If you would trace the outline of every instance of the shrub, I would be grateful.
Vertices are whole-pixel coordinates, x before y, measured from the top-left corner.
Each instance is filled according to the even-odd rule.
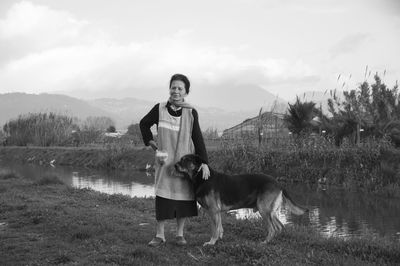
[[[3,128],[6,135],[8,144],[23,146],[30,144],[41,146],[59,145],[66,142],[72,133],[72,129],[75,127],[73,118],[63,115],[59,115],[51,112],[49,113],[31,113],[19,116],[17,119],[11,120],[5,124]]]
[[[355,186],[374,191],[392,184],[400,185],[399,171],[397,162],[400,161],[400,152],[394,150],[390,143],[383,139],[379,140],[371,139],[359,146],[348,146],[336,147],[323,138],[309,137],[295,143],[289,141],[278,148],[264,147],[256,148],[253,143],[239,142],[227,143],[218,150],[211,152],[209,156],[213,166],[221,171],[233,174],[246,172],[261,173],[269,173],[288,182],[301,182],[315,184],[323,180],[328,184],[351,187]]]
[[[56,176],[52,176],[48,175],[50,176],[45,176],[41,178],[33,184],[38,185],[51,185],[55,184],[56,185],[61,184],[65,184]]]

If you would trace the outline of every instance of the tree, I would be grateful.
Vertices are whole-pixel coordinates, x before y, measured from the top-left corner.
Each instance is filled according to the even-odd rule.
[[[0,129],[0,145],[5,145],[6,143],[6,136],[2,129]]]
[[[132,124],[128,126],[127,135],[130,136],[131,136],[132,140],[135,144],[137,144],[141,142],[142,137],[140,129],[140,125],[138,123],[136,124]]]
[[[141,136],[140,125],[138,124],[132,124],[128,126],[127,134],[135,136]]]
[[[88,116],[83,122],[81,128],[80,136],[83,143],[94,143],[100,141],[103,134],[110,126],[114,126],[114,122],[111,118],[103,116],[95,117],[97,116]]]
[[[343,137],[353,135],[355,144],[360,142],[360,135],[361,127],[364,131],[364,135],[369,135],[377,137],[389,136],[396,145],[400,145],[400,109],[399,102],[400,96],[397,90],[397,84],[390,90],[381,80],[377,73],[374,77],[375,82],[371,85],[365,81],[357,88],[348,92],[344,91],[344,99],[342,102],[333,92],[333,97],[328,100],[329,111],[332,115],[330,122],[335,129],[335,136],[339,145]]]
[[[88,116],[83,123],[82,128],[83,130],[88,131],[98,131],[105,132],[110,126],[114,126],[115,124],[113,120],[111,118],[103,116],[98,117],[96,116]]]
[[[211,128],[211,127],[207,129],[202,133],[204,139],[217,139],[219,138],[218,134],[218,130],[215,128]]]
[[[308,132],[310,132],[315,129],[315,125],[313,125],[312,121],[314,117],[318,114],[318,110],[315,106],[315,102],[301,102],[299,98],[300,97],[296,97],[296,102],[293,104],[289,104],[288,113],[284,115],[284,120],[287,124],[288,128],[293,134],[298,135]]]
[[[108,133],[115,133],[116,131],[116,130],[115,126],[112,125],[108,127],[107,130]]]

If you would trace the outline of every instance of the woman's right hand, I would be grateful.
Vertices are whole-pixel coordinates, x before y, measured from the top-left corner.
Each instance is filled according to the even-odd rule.
[[[158,150],[158,148],[157,143],[153,140],[151,140],[150,139],[149,144],[152,148],[154,151]]]
[[[156,159],[160,165],[163,165],[166,161],[168,157],[168,153],[164,151],[157,150],[155,154]]]

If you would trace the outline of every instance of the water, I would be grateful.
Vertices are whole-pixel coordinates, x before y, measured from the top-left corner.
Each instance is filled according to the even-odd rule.
[[[98,170],[81,167],[57,166],[53,167],[49,165],[45,166],[30,164],[11,163],[9,162],[5,163],[0,161],[0,169],[11,170],[25,177],[27,177],[33,180],[37,180],[44,176],[56,176],[66,184],[78,188],[90,188],[94,190],[109,194],[121,194],[128,195],[132,197],[148,197],[154,195],[154,187],[153,189],[154,177],[150,174],[145,172],[133,171],[112,171]]]
[[[365,193],[357,192],[352,192],[340,189],[335,189],[321,190],[316,187],[311,187],[302,185],[298,185],[287,188],[293,200],[306,207],[310,210],[308,214],[300,216],[292,215],[285,209],[280,209],[279,218],[283,224],[299,224],[311,226],[323,235],[328,237],[335,236],[346,238],[357,236],[386,236],[400,241],[400,199],[387,198]],[[255,213],[251,210],[247,209],[243,209],[233,213],[238,219],[249,218],[260,218],[259,212]]]
[[[310,187],[303,185],[294,185],[287,188],[293,200],[306,207],[311,211],[307,215],[296,216],[289,213],[284,209],[280,210],[279,217],[283,224],[301,224],[310,226],[325,236],[338,236],[344,238],[356,236],[386,236],[400,241],[400,199],[386,198],[364,193],[359,193],[342,190],[322,190],[316,187]],[[88,188],[105,193],[112,194],[119,193],[133,197],[152,197],[154,193],[153,184],[154,178],[150,173],[134,171],[103,171],[77,167],[43,166],[24,164],[6,163],[0,161],[0,169],[12,170],[23,176],[33,179],[38,179],[46,175],[54,175],[70,186],[78,188]],[[238,219],[259,219],[259,214],[247,209],[242,209],[231,213]]]

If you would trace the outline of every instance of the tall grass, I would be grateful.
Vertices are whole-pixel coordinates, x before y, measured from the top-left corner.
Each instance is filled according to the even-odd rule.
[[[322,182],[329,185],[338,185],[350,188],[362,188],[371,191],[377,191],[387,186],[400,188],[400,171],[398,163],[400,159],[400,151],[394,149],[390,143],[384,139],[369,139],[357,146],[344,144],[340,147],[335,146],[325,138],[317,136],[292,139],[287,139],[283,142],[257,147],[254,142],[245,140],[224,142],[218,150],[210,153],[210,163],[220,170],[229,173],[257,172],[262,173],[269,173],[288,182],[299,182],[315,184]]]
[[[32,145],[42,146],[59,145],[65,142],[70,136],[74,127],[73,118],[65,115],[59,115],[51,112],[49,113],[31,113],[24,115],[20,115],[17,119],[11,120],[4,125],[4,129],[7,139],[8,144],[21,146]]]

